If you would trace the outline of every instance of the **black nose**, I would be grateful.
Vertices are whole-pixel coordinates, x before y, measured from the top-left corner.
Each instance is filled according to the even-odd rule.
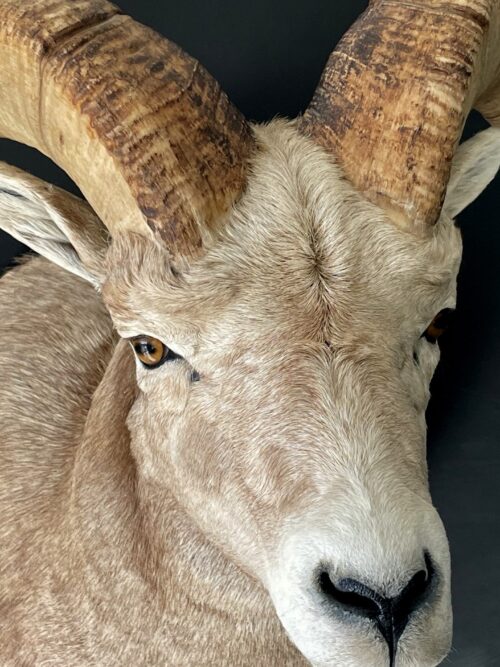
[[[432,584],[436,574],[430,557],[426,552],[425,557],[425,569],[418,571],[396,597],[386,598],[364,584],[354,579],[345,578],[333,583],[327,571],[321,571],[319,575],[319,585],[322,592],[329,602],[352,614],[374,620],[378,628],[388,645],[390,661],[390,667],[394,666],[397,644],[406,627],[411,615],[425,603],[429,596],[432,589]]]

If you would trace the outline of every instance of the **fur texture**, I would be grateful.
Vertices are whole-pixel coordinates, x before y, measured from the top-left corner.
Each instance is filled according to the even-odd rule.
[[[246,190],[222,233],[212,239],[205,256],[190,265],[173,267],[165,250],[153,242],[130,234],[114,238],[108,251],[101,297],[81,280],[37,258],[7,274],[0,283],[0,518],[0,663],[6,667],[25,665],[162,665],[367,667],[388,665],[387,646],[369,620],[348,621],[326,609],[314,575],[322,564],[333,577],[353,577],[393,597],[422,566],[424,549],[430,553],[440,575],[432,602],[412,617],[400,641],[397,667],[434,667],[448,651],[451,629],[448,546],[444,530],[429,497],[425,456],[425,410],[439,349],[420,336],[440,310],[454,306],[456,277],[461,253],[460,236],[446,212],[430,234],[421,237],[394,228],[381,211],[352,189],[331,159],[288,123],[277,121],[256,130],[259,145]],[[149,371],[142,367],[125,341],[117,342],[111,321],[123,339],[143,333],[159,338],[184,358]]]

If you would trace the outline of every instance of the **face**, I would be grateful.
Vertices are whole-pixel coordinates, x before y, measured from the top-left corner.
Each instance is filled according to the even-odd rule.
[[[246,571],[259,578],[268,589],[282,623],[292,640],[314,666],[436,666],[449,649],[451,626],[448,547],[443,527],[429,497],[425,456],[425,414],[431,378],[440,355],[436,339],[444,320],[432,322],[438,313],[454,309],[456,276],[461,252],[460,238],[451,221],[442,220],[425,238],[396,229],[381,212],[348,187],[334,164],[290,125],[278,122],[258,130],[260,146],[246,190],[219,239],[201,259],[173,269],[165,252],[151,242],[129,236],[116,240],[111,248],[104,296],[121,336],[132,339],[137,358],[138,398],[129,416],[134,452],[143,475],[172,489],[207,534]]]

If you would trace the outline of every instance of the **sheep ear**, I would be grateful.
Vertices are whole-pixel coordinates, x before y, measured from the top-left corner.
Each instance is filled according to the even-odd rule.
[[[104,262],[109,239],[106,229],[87,203],[76,197],[5,163],[0,163],[0,227],[15,238],[55,263],[98,287],[103,281]]]
[[[452,218],[456,216],[478,197],[495,176],[500,166],[500,128],[489,128],[460,145],[457,150],[452,165],[451,174],[443,209],[446,214]]]

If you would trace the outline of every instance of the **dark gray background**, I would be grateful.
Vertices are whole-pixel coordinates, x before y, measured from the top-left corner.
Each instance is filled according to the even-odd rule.
[[[484,194],[458,219],[464,238],[464,256],[459,283],[459,305],[455,326],[442,343],[442,360],[432,386],[433,398],[428,412],[430,473],[434,499],[447,527],[452,549],[455,622],[454,650],[445,664],[461,667],[486,667],[500,664],[500,449],[498,435],[500,431],[500,275],[498,268],[500,233],[498,210],[500,202],[500,181],[498,177]],[[265,121],[277,115],[295,116],[306,107],[328,54],[343,33],[367,4],[364,0],[255,0],[250,4],[239,0],[185,0],[178,2],[163,0],[121,0],[120,6],[141,22],[151,25],[199,59],[220,82],[231,98],[251,120]],[[51,162],[31,150],[1,139],[0,158],[76,192],[75,186]],[[0,270],[22,251],[22,247],[0,232]],[[485,125],[478,116],[472,116],[466,129],[467,136]]]

